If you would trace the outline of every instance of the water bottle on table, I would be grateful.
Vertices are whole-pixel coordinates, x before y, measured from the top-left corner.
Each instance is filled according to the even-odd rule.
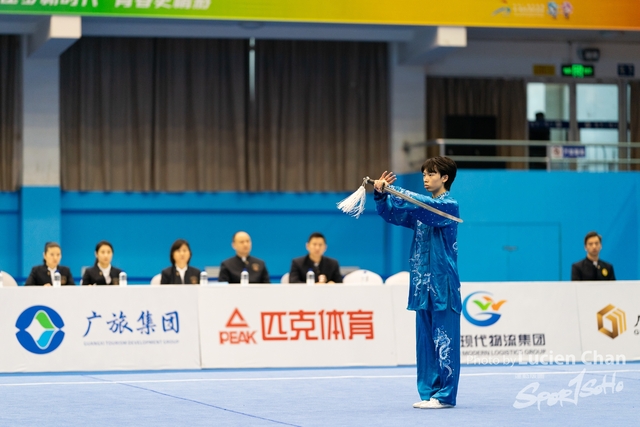
[[[248,285],[249,283],[249,274],[246,268],[241,272],[240,279],[240,284],[243,285]]]
[[[202,271],[200,274],[200,285],[204,286],[208,285],[208,275],[206,271]]]
[[[119,274],[119,286],[128,286],[127,275],[124,271]]]
[[[58,272],[60,271],[55,271],[54,275],[53,276],[53,287],[60,287],[61,285],[61,274]]]
[[[313,270],[311,269],[309,269],[306,276],[306,284],[309,285],[315,285],[316,281],[315,278],[315,274]]]

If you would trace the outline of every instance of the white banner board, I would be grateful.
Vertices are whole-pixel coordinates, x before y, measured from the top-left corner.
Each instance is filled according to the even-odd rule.
[[[463,307],[461,315],[461,364],[501,364],[528,363],[541,364],[553,362],[563,363],[566,358],[580,360],[581,351],[575,285],[567,282],[547,283],[462,283],[461,288]],[[395,329],[399,364],[415,364],[415,313],[406,311],[408,286],[393,285]]]
[[[584,361],[599,363],[620,363],[624,361],[640,360],[640,283],[619,281],[617,282],[581,282],[577,287],[577,293],[583,353]]]
[[[58,288],[26,287],[0,288],[0,372],[32,372],[269,367],[394,366],[415,364],[415,313],[406,309],[408,287],[404,285],[337,285],[333,286],[269,285],[228,286],[197,286],[62,287]],[[595,283],[583,282],[558,282],[520,283],[462,283],[461,362],[467,364],[621,363],[626,360],[640,360],[640,282]]]
[[[153,369],[200,369],[198,333],[197,298],[198,288],[182,286],[144,287],[98,287],[70,287],[50,288],[34,287],[0,288],[0,342],[2,346],[0,372],[87,371]]]
[[[201,288],[199,300],[201,356],[203,368],[270,367],[379,366],[393,366],[397,364],[391,295],[389,287],[360,285],[314,286],[298,285],[211,286]]]
[[[416,365],[416,339],[415,326],[416,318],[415,311],[411,310],[407,310],[408,300],[409,285],[389,285],[392,295],[394,320],[398,365]]]
[[[525,363],[538,364],[563,363],[575,359],[579,360],[581,352],[579,325],[574,283],[562,282],[551,283],[535,282],[515,282],[513,283],[463,283],[461,288],[462,298],[461,337],[461,363],[472,364],[502,364]]]

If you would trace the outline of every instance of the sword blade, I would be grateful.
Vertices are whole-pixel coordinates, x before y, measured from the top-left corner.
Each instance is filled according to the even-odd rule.
[[[386,186],[384,188],[385,192],[392,194],[405,200],[409,202],[432,212],[439,215],[452,220],[459,223],[463,223],[463,220],[445,212],[426,204]]]

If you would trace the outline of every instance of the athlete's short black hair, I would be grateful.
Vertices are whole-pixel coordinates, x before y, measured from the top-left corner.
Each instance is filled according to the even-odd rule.
[[[446,191],[450,190],[451,186],[455,179],[457,172],[457,166],[455,162],[451,158],[440,156],[430,158],[425,161],[421,168],[422,174],[426,171],[429,173],[438,173],[442,176],[448,176],[448,180],[444,184]]]

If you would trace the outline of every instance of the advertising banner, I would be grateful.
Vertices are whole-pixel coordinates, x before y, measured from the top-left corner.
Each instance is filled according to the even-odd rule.
[[[308,0],[304,1],[270,0],[255,1],[250,0],[14,0],[0,0],[0,13],[37,14],[66,14],[92,16],[209,19],[364,24],[471,26],[547,28],[576,29],[601,29],[640,30],[640,3],[636,0],[617,0],[611,1],[591,0],[551,1],[529,0],[462,0],[443,2],[416,0],[401,0],[394,2],[379,0],[346,0],[342,1]]]
[[[0,361],[0,372],[34,372],[160,369],[200,369],[198,334],[197,287],[100,287],[71,287],[49,288],[34,287],[0,288],[0,342],[2,346]]]
[[[389,285],[392,294],[394,322],[398,363],[398,365],[416,365],[416,354],[415,311],[407,310],[409,285]]]
[[[579,309],[580,328],[582,341],[583,356],[586,362],[599,363],[621,363],[625,361],[640,360],[640,285],[636,282],[616,281],[618,282],[580,282],[577,286],[577,294]]]
[[[393,366],[397,364],[391,296],[389,287],[360,285],[319,286],[291,285],[266,286],[261,284],[247,286],[213,286],[200,288],[199,308],[200,318],[200,335],[202,368],[369,366]]]
[[[469,364],[533,364],[570,363],[580,360],[581,354],[580,332],[574,282],[557,282],[553,283],[533,282],[529,283],[516,282],[512,283],[463,283],[462,289],[461,346],[461,362]]]

